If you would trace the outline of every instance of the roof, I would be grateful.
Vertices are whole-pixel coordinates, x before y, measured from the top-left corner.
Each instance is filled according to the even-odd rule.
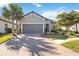
[[[8,23],[12,24],[12,22],[7,21],[0,18],[0,20]]]
[[[54,22],[54,21],[47,18],[33,11],[30,12],[24,15],[25,16],[29,15],[29,14],[33,13],[49,21]]]
[[[23,16],[26,16],[32,13],[33,13],[47,20],[51,22],[56,22],[54,21],[49,19],[33,11],[32,11],[28,13]],[[5,20],[4,17],[0,17],[0,20],[11,24],[13,23],[10,21]]]
[[[13,23],[10,21],[5,20],[4,17],[0,17],[0,20],[11,24]]]

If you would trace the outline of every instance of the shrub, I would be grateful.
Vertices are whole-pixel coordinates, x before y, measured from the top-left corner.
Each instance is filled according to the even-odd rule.
[[[4,33],[0,32],[0,36],[1,35]]]
[[[55,33],[59,33],[58,32],[57,30],[51,30],[51,32]]]
[[[72,31],[69,32],[70,35],[74,35],[76,33]]]
[[[64,31],[60,28],[56,29],[59,31]]]
[[[76,34],[79,34],[79,32],[75,31]]]
[[[55,30],[53,30],[50,32],[57,33],[61,34],[65,31],[60,28],[59,28]]]
[[[57,32],[57,30],[51,30],[51,32]]]

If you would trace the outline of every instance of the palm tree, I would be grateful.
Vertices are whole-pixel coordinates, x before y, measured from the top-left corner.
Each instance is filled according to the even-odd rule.
[[[68,31],[68,29],[69,27],[75,24],[76,17],[76,13],[78,12],[72,10],[71,12],[67,13],[63,13],[58,15],[57,18],[59,19],[58,23],[59,21],[59,25],[60,23],[61,25],[66,27]]]
[[[16,9],[15,13],[16,11],[15,15],[17,16],[15,16],[16,22],[16,33],[19,34],[20,32],[20,20],[22,20],[24,14],[22,10],[24,10],[19,6],[17,4],[15,9]]]
[[[14,34],[14,15],[15,17],[13,9],[15,7],[11,5],[13,5],[14,4],[9,4],[9,7],[3,7],[3,16],[6,18],[10,20],[12,20],[12,34]]]
[[[65,13],[59,14],[57,15],[58,23],[60,26],[65,26],[67,31],[69,27],[69,25],[68,14],[64,12]]]
[[[72,10],[69,14],[71,15],[69,15],[70,17],[70,21],[69,21],[71,25],[75,25],[74,24],[76,25],[75,29],[76,27],[76,33],[78,33],[78,29],[77,25],[79,22],[79,12],[75,11]]]
[[[3,15],[4,17],[12,20],[12,33],[13,35],[15,31],[14,30],[14,25],[15,25],[14,21],[16,21],[16,28],[18,28],[18,21],[21,20],[23,15],[22,8],[16,4],[11,3],[10,5],[9,3],[9,7],[4,7],[3,10]],[[7,11],[8,11],[8,12],[7,13]],[[17,29],[17,31],[18,31],[18,30]]]
[[[6,7],[3,7],[3,12],[2,14],[6,20],[7,18],[9,22],[10,19],[10,15],[11,17],[10,12]],[[7,32],[8,27],[8,23],[6,24],[5,25],[5,29]]]
[[[23,13],[21,12],[19,13],[17,13],[16,22],[16,30],[18,35],[20,32],[21,27],[20,20],[22,20],[23,16]]]
[[[77,25],[79,22],[79,12],[76,12],[75,18],[74,22],[76,26],[76,33],[78,33],[78,25]]]

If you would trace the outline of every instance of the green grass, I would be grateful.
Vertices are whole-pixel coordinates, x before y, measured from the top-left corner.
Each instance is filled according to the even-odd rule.
[[[0,37],[0,44],[6,41],[11,39],[12,38],[14,37],[10,34],[8,35],[7,35]]]
[[[71,41],[61,44],[62,45],[65,47],[66,47],[73,50],[77,52],[79,52],[79,40],[74,40],[76,41]]]
[[[79,34],[68,34],[65,36],[68,36],[70,38],[79,37]]]
[[[60,34],[53,34],[55,35],[48,36],[48,38],[53,39],[59,39],[63,40],[67,39],[67,36]]]
[[[66,35],[62,34],[54,34],[52,35],[47,35],[47,38],[55,40],[55,39],[64,40],[70,38],[72,38],[79,37],[79,34],[64,34]]]

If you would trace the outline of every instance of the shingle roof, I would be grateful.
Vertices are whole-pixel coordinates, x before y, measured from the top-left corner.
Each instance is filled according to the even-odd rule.
[[[11,24],[13,23],[10,21],[5,20],[4,17],[0,17],[0,20]]]
[[[30,15],[28,14],[34,13],[39,16],[43,18],[44,18],[49,21],[54,22],[54,21],[47,18],[33,11],[30,12],[24,15],[25,16]]]

